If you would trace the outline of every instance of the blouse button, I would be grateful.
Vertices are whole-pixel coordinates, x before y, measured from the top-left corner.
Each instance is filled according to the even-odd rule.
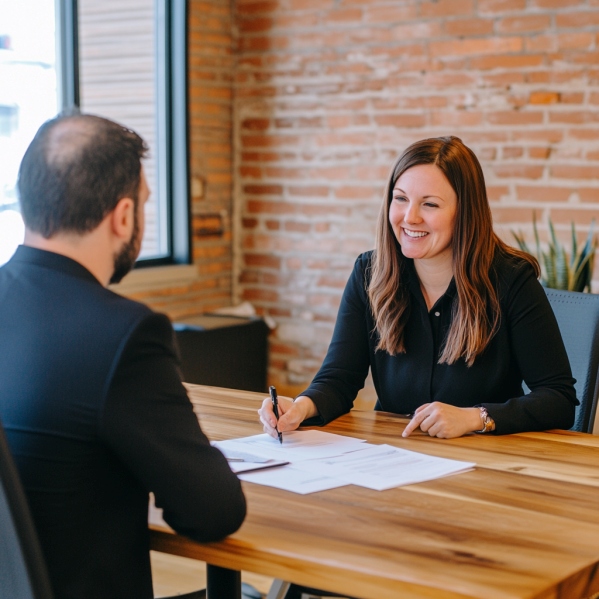
[[[438,311],[433,314],[438,317],[440,316],[440,311],[439,313]]]

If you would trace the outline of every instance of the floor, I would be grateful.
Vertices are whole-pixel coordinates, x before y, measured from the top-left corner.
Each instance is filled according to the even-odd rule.
[[[206,580],[205,563],[191,559],[158,552],[151,551],[151,557],[154,592],[155,598],[174,596],[205,588]],[[270,588],[272,582],[272,578],[250,573],[242,572],[242,581],[252,585],[265,596]]]

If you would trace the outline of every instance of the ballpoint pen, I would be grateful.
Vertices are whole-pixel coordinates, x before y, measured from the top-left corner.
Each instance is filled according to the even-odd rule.
[[[279,417],[278,404],[277,392],[274,386],[270,386],[269,391],[271,399],[273,411],[275,416],[278,422]],[[277,431],[279,441],[282,445],[283,440],[282,433],[277,430],[279,429],[275,427]]]

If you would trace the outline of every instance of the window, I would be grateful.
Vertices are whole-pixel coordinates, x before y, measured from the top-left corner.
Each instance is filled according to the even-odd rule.
[[[18,88],[0,84],[0,145],[0,151],[12,157],[10,180],[0,182],[0,240],[0,263],[6,261],[22,238],[22,227],[14,224],[20,220],[14,188],[18,165],[27,145],[42,122],[62,108],[77,103],[83,111],[108,117],[136,130],[150,145],[150,155],[144,166],[152,194],[146,209],[146,229],[138,266],[189,262],[190,254],[187,132],[186,45],[186,0],[36,0],[25,3],[0,0],[0,50],[0,69],[4,67],[3,55],[13,70],[8,73],[0,71],[0,81],[20,81]],[[58,69],[54,49],[57,39],[60,58]],[[9,228],[14,234],[11,242],[3,232]]]

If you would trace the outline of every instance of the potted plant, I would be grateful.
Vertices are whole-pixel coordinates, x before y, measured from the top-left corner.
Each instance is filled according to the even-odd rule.
[[[553,224],[549,217],[548,222],[550,234],[547,250],[542,252],[536,221],[536,215],[533,211],[533,226],[536,248],[536,252],[531,251],[522,234],[511,231],[520,249],[536,257],[541,267],[541,282],[545,287],[580,292],[586,291],[590,292],[594,265],[595,254],[597,247],[597,239],[594,233],[594,219],[592,220],[590,229],[585,242],[582,246],[578,245],[574,222],[571,223],[571,252],[569,257],[563,245],[557,238]]]

